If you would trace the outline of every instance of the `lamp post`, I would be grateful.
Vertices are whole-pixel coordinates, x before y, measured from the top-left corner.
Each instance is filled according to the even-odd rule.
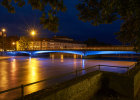
[[[7,31],[6,30],[4,27],[1,31],[2,31],[2,50],[4,55],[4,49],[5,51],[4,44],[4,38],[5,34],[3,34]]]
[[[12,42],[13,47],[14,45],[14,49],[16,52],[16,43],[14,42]]]
[[[34,29],[33,31],[32,29],[31,34],[33,38],[33,51],[34,49],[34,44],[35,40],[34,42],[34,37],[36,33]]]

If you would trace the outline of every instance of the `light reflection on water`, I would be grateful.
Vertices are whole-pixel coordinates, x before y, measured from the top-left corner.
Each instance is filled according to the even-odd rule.
[[[82,69],[96,65],[103,65],[122,66],[129,66],[135,63],[136,62],[130,61],[119,61],[103,60],[85,59],[76,59],[77,57],[77,55],[73,55],[73,58],[64,58],[66,57],[62,54],[61,53],[59,58],[55,58],[56,56],[57,55],[53,54],[49,56],[51,57],[49,58],[40,58],[22,57],[6,57],[6,59],[0,59],[0,91],[19,86],[22,84],[26,84],[38,81],[44,79],[54,76],[57,76],[66,73],[74,71],[77,69]],[[35,91],[42,89],[44,86],[45,84],[46,86],[52,83],[46,82],[46,83],[33,85],[26,88],[25,90],[25,94],[34,92]],[[107,71],[111,71],[124,72],[127,70],[123,69],[115,68],[101,67],[102,70]],[[12,92],[11,94],[8,94],[0,95],[0,100],[7,97],[7,95],[13,96]],[[84,74],[87,72],[84,70],[79,74]],[[53,82],[59,81],[59,79],[55,80]],[[14,93],[16,97],[17,94],[15,93]],[[97,69],[96,67],[95,71]],[[19,96],[20,94],[20,93],[18,94]],[[67,78],[68,80],[68,77]]]
[[[30,59],[29,61],[28,70],[27,79],[27,83],[30,83],[35,82],[39,80],[38,78],[39,78],[38,68],[38,64],[39,64],[37,60],[35,59]],[[30,92],[38,90],[39,86],[40,85],[35,85],[37,86],[29,86],[28,85],[27,90],[30,94]]]
[[[64,62],[64,56],[65,55],[61,54],[61,62]]]
[[[85,59],[83,59],[81,60],[82,68],[82,69],[86,69],[85,68]],[[86,71],[84,70],[82,72],[82,74],[86,74]]]

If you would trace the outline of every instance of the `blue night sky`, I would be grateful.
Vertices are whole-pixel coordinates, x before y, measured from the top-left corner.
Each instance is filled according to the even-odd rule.
[[[78,0],[64,0],[64,3],[67,8],[67,11],[63,13],[58,13],[59,18],[60,18],[59,22],[60,26],[59,27],[59,32],[55,35],[62,36],[67,36],[73,38],[77,40],[86,40],[89,38],[95,38],[100,41],[107,42],[105,43],[119,44],[118,40],[114,39],[117,37],[114,34],[114,33],[119,31],[120,29],[121,21],[116,21],[111,24],[100,25],[98,26],[92,26],[90,23],[86,22],[88,23],[83,22],[78,19],[78,13],[79,13],[75,6],[78,2]],[[7,30],[7,35],[9,36],[16,35],[20,36],[23,35],[27,35],[29,34],[26,30],[32,27],[36,27],[37,28],[39,32],[38,36],[45,37],[51,37],[55,34],[51,32],[49,32],[46,30],[42,30],[42,26],[39,23],[39,17],[41,16],[41,12],[37,10],[32,10],[30,6],[31,5],[27,5],[22,8],[20,8],[16,9],[16,13],[14,14],[12,14],[8,13],[7,9],[3,8],[5,7],[0,6],[0,27],[5,27]]]

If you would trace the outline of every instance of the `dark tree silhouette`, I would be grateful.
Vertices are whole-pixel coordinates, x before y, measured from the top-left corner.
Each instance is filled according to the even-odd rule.
[[[80,0],[80,4],[77,5],[77,9],[80,11],[79,18],[81,20],[85,22],[89,22],[94,25],[105,24],[111,23],[119,19],[123,20],[123,24],[121,26],[120,32],[116,33],[117,34],[117,38],[122,42],[129,43],[133,44],[136,48],[134,49],[139,50],[140,50],[140,15],[140,0]]]
[[[111,46],[111,44],[106,43],[98,41],[96,38],[89,38],[85,41],[83,42],[86,43],[88,47],[97,46]]]
[[[63,3],[63,0],[2,0],[1,3],[0,1],[1,5],[8,9],[8,12],[13,13],[15,13],[15,8],[16,6],[21,7],[23,7],[25,5],[30,4],[32,8],[32,9],[36,9],[41,11],[42,13],[42,17],[40,19],[40,23],[45,27],[43,28],[50,30],[48,31],[58,32],[58,23],[57,12],[60,11],[65,11],[66,9],[66,8]],[[49,10],[46,9],[48,6]]]

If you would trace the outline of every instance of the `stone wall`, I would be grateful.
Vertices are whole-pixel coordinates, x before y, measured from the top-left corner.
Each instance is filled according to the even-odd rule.
[[[108,87],[112,89],[122,95],[127,97],[134,98],[135,98],[135,97],[137,94],[140,88],[140,70],[139,72],[140,68],[139,70],[140,65],[138,64],[137,66],[129,71],[129,73],[121,74],[114,73],[108,72],[104,72],[103,74],[103,78],[106,78],[108,81]]]
[[[134,98],[136,96],[140,88],[140,71],[138,71],[134,78]]]
[[[134,91],[133,92],[134,87],[133,82],[134,84],[133,78],[132,78],[128,76],[123,75],[114,73],[104,73],[103,76],[104,74],[104,79],[105,77],[108,81],[108,86],[111,90],[112,89],[122,95],[127,97],[131,96],[133,99],[133,95]]]
[[[94,72],[84,75],[69,81],[67,81],[63,83],[58,86],[56,86],[49,90],[45,89],[47,90],[42,90],[32,94],[25,96],[25,100],[35,100],[33,99],[40,100],[88,100],[92,98],[101,87],[101,81],[102,73],[98,71]]]

